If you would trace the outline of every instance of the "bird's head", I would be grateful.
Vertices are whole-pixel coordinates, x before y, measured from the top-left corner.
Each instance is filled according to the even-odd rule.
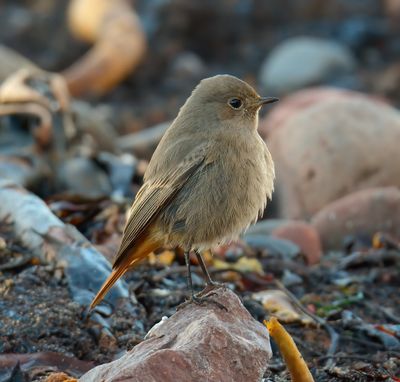
[[[249,124],[257,128],[258,114],[260,108],[264,105],[278,101],[278,98],[272,97],[261,97],[250,85],[234,76],[228,75],[219,75],[209,78],[203,79],[194,90],[186,103],[188,109],[199,111],[207,118],[217,119],[222,122],[226,121],[232,123],[248,126]]]

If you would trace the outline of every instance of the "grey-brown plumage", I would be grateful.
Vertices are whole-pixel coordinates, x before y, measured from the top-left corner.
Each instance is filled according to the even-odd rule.
[[[228,75],[219,75],[201,81],[184,104],[175,120],[166,132],[153,155],[144,177],[144,184],[139,191],[131,208],[120,247],[113,266],[113,271],[92,303],[92,307],[98,303],[119,277],[152,251],[163,246],[180,246],[186,251],[194,249],[206,249],[237,236],[259,217],[273,191],[274,167],[270,153],[257,131],[259,109],[264,103],[276,102],[276,98],[261,98],[252,87],[235,77]]]

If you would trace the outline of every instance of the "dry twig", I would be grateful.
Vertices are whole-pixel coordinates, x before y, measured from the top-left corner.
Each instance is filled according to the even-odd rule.
[[[264,323],[268,329],[271,336],[277,344],[291,375],[292,382],[313,382],[314,380],[301,354],[298,350],[296,345],[292,338],[275,317],[272,317],[268,322],[264,320]]]

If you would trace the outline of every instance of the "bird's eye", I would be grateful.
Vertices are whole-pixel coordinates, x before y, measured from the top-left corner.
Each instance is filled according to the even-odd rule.
[[[233,98],[228,101],[229,106],[233,108],[234,109],[240,109],[242,105],[242,100],[241,100],[237,98]]]

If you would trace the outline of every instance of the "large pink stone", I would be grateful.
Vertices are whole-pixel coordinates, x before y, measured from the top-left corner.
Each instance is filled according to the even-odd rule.
[[[400,239],[400,190],[395,187],[386,187],[384,188],[376,188],[359,191],[346,196],[330,204],[317,213],[312,219],[312,223],[320,235],[325,249],[337,249],[342,247],[344,238],[348,235],[360,235],[371,237],[377,232],[386,232]]]
[[[116,361],[96,367],[81,377],[80,382],[97,382],[101,381],[114,382],[154,382],[158,381],[169,382],[183,381],[188,382],[211,381],[227,382],[260,381],[267,367],[271,355],[271,351],[267,329],[261,324],[253,319],[233,292],[225,288],[219,288],[211,298],[227,307],[226,311],[211,303],[201,306],[193,304],[188,305],[151,330],[150,338],[141,343]]]
[[[400,113],[395,109],[382,103],[365,98],[357,97],[355,98],[337,99],[322,101],[296,114],[273,132],[267,142],[276,166],[277,187],[274,195],[278,200],[280,217],[296,219],[308,219],[328,204],[352,192],[373,187],[394,186],[400,187],[400,151],[398,145],[400,141]]]

